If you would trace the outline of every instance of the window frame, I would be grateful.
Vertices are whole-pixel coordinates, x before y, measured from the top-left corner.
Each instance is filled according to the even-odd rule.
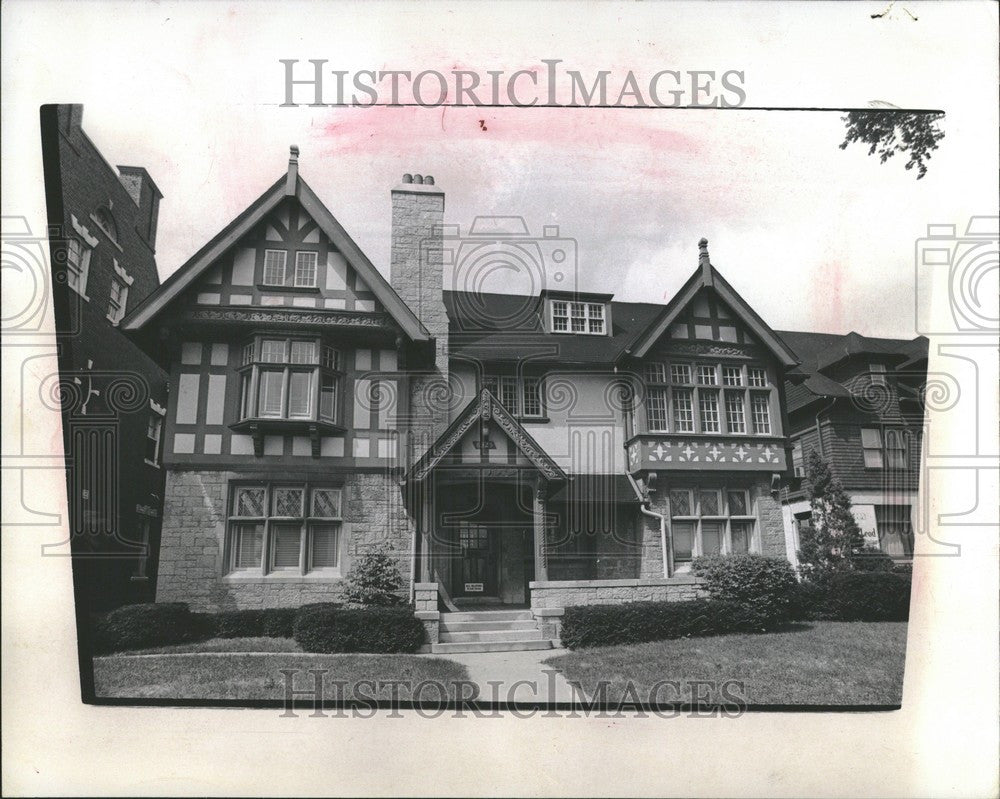
[[[860,440],[862,449],[863,463],[865,469],[870,470],[885,469],[885,456],[883,450],[884,444],[884,440],[881,429],[877,427],[860,427]],[[877,440],[877,444],[865,443],[865,433],[873,433]],[[869,463],[869,455],[873,456],[877,456],[878,463]]]
[[[519,420],[547,420],[547,412],[545,390],[545,375],[504,374],[500,373],[484,373],[479,376],[479,394],[485,388],[489,388],[491,393],[512,416]],[[532,382],[535,386],[538,413],[525,413],[526,400]],[[515,407],[511,408],[505,398],[513,396]]]
[[[345,378],[342,350],[320,336],[296,335],[281,336],[268,333],[254,334],[242,347],[240,365],[236,370],[239,379],[236,412],[238,423],[257,421],[298,423],[318,423],[341,426],[343,417],[343,386]],[[281,374],[279,409],[276,413],[262,413],[262,376],[266,373]],[[309,374],[307,394],[308,412],[293,414],[291,405],[293,377],[297,374]],[[308,343],[313,346],[312,361],[292,361],[292,351],[294,343]],[[324,381],[333,381],[333,418],[324,417],[322,410],[323,405]],[[264,358],[264,347],[266,342],[282,342],[282,359]]]
[[[145,446],[148,446],[149,442],[154,442],[153,459],[145,457],[146,454],[144,450],[144,462],[149,465],[159,469],[161,465],[164,419],[164,415],[156,411],[151,409],[147,421],[146,442]],[[150,427],[155,426],[156,430],[156,434],[155,438],[149,435]],[[155,425],[151,424],[155,421]]]
[[[67,269],[67,285],[76,293],[86,300],[90,300],[86,293],[92,256],[95,248],[84,241],[82,237],[71,234],[67,236],[67,253],[66,257]],[[74,244],[78,245],[78,253],[74,254]]]
[[[548,302],[549,308],[549,329],[551,333],[560,334],[602,336],[607,335],[610,329],[608,307],[608,303],[589,300],[575,300],[550,298]],[[581,321],[581,329],[574,329],[574,321]]]
[[[319,255],[318,251],[312,250],[296,250],[295,253],[292,284],[294,288],[318,288],[319,263]],[[303,256],[312,256],[312,281],[308,283],[304,282],[300,282],[300,258]]]
[[[869,363],[868,367],[869,373],[870,385],[883,387],[887,387],[887,366],[883,363]]]
[[[240,481],[229,483],[226,529],[225,575],[236,577],[296,577],[339,578],[343,576],[345,535],[344,504],[345,493],[343,484],[320,481]],[[254,566],[238,566],[237,531],[241,525],[259,524],[263,526],[260,562]],[[318,526],[336,526],[335,566],[313,566],[315,531]],[[275,550],[279,530],[288,529],[295,524],[299,530],[298,561],[296,565],[277,566],[275,562]],[[263,490],[263,516],[238,516],[237,499],[240,489],[255,488]],[[275,491],[285,488],[301,490],[299,515],[277,515],[274,503]],[[314,499],[315,491],[333,491],[337,493],[336,516],[316,516]]]
[[[270,288],[284,288],[288,283],[288,249],[265,248],[262,262],[261,285]],[[281,265],[282,271],[281,283],[268,282],[268,256],[273,253],[282,255],[282,261]]]
[[[692,523],[694,527],[691,558],[678,559],[674,550],[674,564],[686,568],[696,558],[704,554],[703,522],[707,521],[713,524],[722,524],[722,534],[719,554],[727,555],[734,554],[732,535],[734,522],[738,524],[749,524],[750,528],[748,538],[747,552],[758,553],[760,549],[755,501],[751,498],[749,490],[743,487],[721,486],[699,486],[669,489],[667,496],[667,512],[670,522],[671,547],[673,552],[674,522]],[[686,494],[689,513],[674,515],[671,499],[673,492]],[[701,494],[715,493],[719,512],[714,514],[703,514]],[[743,494],[745,513],[732,513],[730,495],[737,493]]]
[[[112,277],[109,295],[109,304],[107,318],[116,326],[125,316],[129,291],[129,286],[117,277]]]

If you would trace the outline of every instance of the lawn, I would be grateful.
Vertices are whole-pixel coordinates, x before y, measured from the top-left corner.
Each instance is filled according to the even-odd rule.
[[[292,683],[295,690],[314,691],[314,676],[308,670],[328,670],[323,677],[324,694],[330,702],[339,699],[391,699],[393,688],[378,682],[405,681],[397,690],[400,701],[411,701],[412,690],[425,680],[444,685],[450,698],[455,698],[455,681],[469,680],[465,666],[445,659],[398,654],[388,655],[353,654],[309,655],[294,651],[280,651],[280,647],[298,646],[288,639],[225,639],[191,645],[187,648],[199,647],[198,651],[182,653],[183,646],[170,648],[170,654],[143,655],[113,655],[94,659],[95,693],[97,697],[226,700],[281,700],[285,698],[286,684],[282,669],[297,670]],[[433,704],[441,701],[442,693],[435,685],[427,685],[417,699]],[[260,653],[263,645],[274,648],[260,654],[247,654],[252,645]],[[339,680],[347,683],[343,689],[334,686]],[[300,698],[304,702],[312,702],[311,695]]]
[[[591,699],[603,679],[609,682],[606,695],[611,703],[629,697],[628,684],[631,680],[641,701],[648,701],[651,687],[661,680],[679,681],[680,693],[670,685],[662,687],[652,696],[662,702],[690,702],[694,696],[707,704],[741,696],[749,705],[796,704],[842,705],[895,705],[901,703],[907,628],[906,622],[816,622],[793,625],[786,631],[756,635],[738,634],[671,640],[641,644],[582,649],[549,659],[546,663],[560,670],[570,683],[575,683]],[[744,687],[732,682],[724,693],[721,684],[726,680],[742,681]],[[710,681],[712,686],[697,686],[693,681]]]

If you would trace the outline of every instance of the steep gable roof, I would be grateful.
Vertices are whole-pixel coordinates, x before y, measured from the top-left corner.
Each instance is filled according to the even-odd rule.
[[[699,267],[666,305],[654,322],[640,332],[627,348],[627,353],[637,358],[644,357],[693,299],[699,290],[706,287],[713,289],[747,327],[776,357],[788,369],[794,368],[798,362],[795,354],[711,264],[709,259],[706,238],[699,242]]]
[[[503,406],[488,389],[483,389],[477,398],[471,401],[452,423],[414,464],[405,477],[406,481],[423,479],[447,456],[479,419],[492,420],[503,430],[529,462],[549,480],[566,480],[566,474],[525,429]]]
[[[285,197],[294,197],[310,215],[367,285],[407,336],[414,341],[427,341],[430,337],[426,329],[298,173],[298,149],[293,146],[288,171],[172,275],[122,321],[122,330],[138,331],[153,320],[202,275],[226,252],[276,208]]]

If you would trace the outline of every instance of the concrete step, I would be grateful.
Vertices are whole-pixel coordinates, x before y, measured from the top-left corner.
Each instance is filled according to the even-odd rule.
[[[552,649],[553,645],[551,640],[545,639],[543,640],[523,640],[511,641],[477,642],[436,643],[430,645],[430,651],[434,654],[446,654],[500,652]]]
[[[494,621],[516,621],[533,620],[531,610],[493,610],[495,611],[466,611],[443,613],[441,617],[442,622],[446,621],[453,622]]]
[[[532,620],[514,620],[454,622],[449,617],[455,614],[442,614],[440,622],[441,630],[451,632],[505,631],[514,630],[531,630],[536,629],[536,622]]]
[[[440,632],[440,639],[442,643],[458,643],[511,641],[542,640],[542,632],[536,629],[531,630],[512,630],[469,632],[456,632],[444,631]]]

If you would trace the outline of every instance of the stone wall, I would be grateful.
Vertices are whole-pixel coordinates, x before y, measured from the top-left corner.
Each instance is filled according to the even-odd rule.
[[[427,640],[429,644],[439,643],[440,612],[438,608],[438,583],[434,582],[421,583],[415,583],[414,596],[415,616],[422,621],[427,633]]]
[[[230,481],[242,477],[238,472],[170,470],[167,475],[163,532],[160,553],[160,569],[156,600],[160,602],[182,601],[199,611],[215,611],[245,608],[292,607],[319,601],[339,601],[345,579],[296,575],[227,574],[224,561],[228,486]],[[377,544],[391,545],[403,582],[401,593],[408,592],[411,571],[410,538],[411,523],[403,507],[398,485],[390,475],[375,473],[356,473],[345,479],[343,499],[342,575],[346,575],[355,559]]]

